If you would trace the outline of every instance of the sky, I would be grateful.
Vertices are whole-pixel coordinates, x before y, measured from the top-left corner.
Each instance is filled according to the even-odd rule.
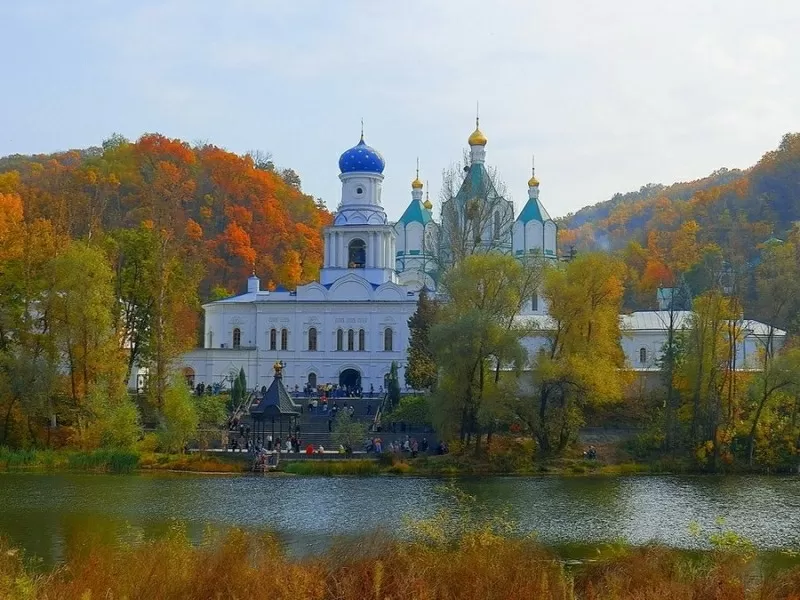
[[[800,129],[800,3],[795,0],[606,0],[406,0],[399,2],[340,0],[139,0],[132,2],[93,0],[1,0],[0,5],[0,53],[5,57],[0,98],[0,155],[42,153],[97,145],[116,131],[133,140],[150,131],[192,142],[207,142],[241,154],[254,149],[269,152],[279,167],[290,167],[300,175],[304,191],[324,200],[331,210],[339,203],[338,156],[357,142],[363,117],[366,141],[382,153],[386,161],[383,201],[390,218],[397,219],[408,203],[417,159],[436,206],[443,170],[460,159],[480,105],[481,129],[488,138],[487,163],[496,167],[518,209],[525,203],[533,154],[543,202],[553,216],[561,216],[651,182],[669,183],[700,178],[721,167],[748,167],[778,144],[783,134]]]

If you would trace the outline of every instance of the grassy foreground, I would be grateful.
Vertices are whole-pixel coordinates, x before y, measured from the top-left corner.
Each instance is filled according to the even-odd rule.
[[[325,555],[302,560],[289,559],[275,536],[233,530],[223,535],[210,535],[200,546],[193,546],[179,527],[164,537],[129,547],[90,543],[68,550],[65,564],[42,573],[6,543],[0,541],[0,599],[41,600],[112,598],[206,599],[216,598],[324,600],[487,599],[586,600],[797,600],[800,596],[800,567],[756,577],[748,559],[736,554],[711,553],[695,559],[662,547],[619,549],[604,559],[567,570],[557,556],[531,540],[506,538],[482,530],[445,544],[418,541],[402,543],[379,537],[368,538],[333,549]]]
[[[96,450],[92,451],[32,449],[28,450],[13,450],[0,446],[0,471],[42,471],[46,472],[73,471],[108,473],[129,473],[139,470],[164,470],[211,473],[239,473],[249,470],[250,463],[246,455],[231,454],[218,456],[199,453],[185,454],[167,454],[147,452],[140,452],[136,450]]]

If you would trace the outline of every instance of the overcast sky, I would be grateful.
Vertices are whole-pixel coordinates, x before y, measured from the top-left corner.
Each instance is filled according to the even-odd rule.
[[[0,50],[4,59],[0,98],[0,154],[46,152],[97,145],[114,131],[133,139],[148,131],[191,141],[206,141],[241,154],[253,148],[271,152],[277,165],[298,171],[305,191],[336,207],[340,193],[337,162],[340,153],[358,141],[361,117],[365,119],[366,141],[384,154],[386,164],[383,200],[391,219],[397,219],[408,202],[417,155],[421,163],[421,179],[431,181],[431,198],[438,198],[442,170],[458,159],[474,126],[476,100],[480,102],[481,127],[488,139],[487,162],[497,167],[519,209],[526,199],[531,157],[535,152],[542,199],[551,214],[559,216],[650,182],[668,183],[700,177],[720,167],[747,167],[777,145],[783,133],[800,130],[800,3],[796,0],[677,0],[658,2],[648,0],[412,1],[118,0],[1,0],[0,5]]]

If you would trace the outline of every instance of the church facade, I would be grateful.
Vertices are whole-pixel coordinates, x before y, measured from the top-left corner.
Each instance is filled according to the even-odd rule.
[[[284,363],[283,380],[288,390],[331,383],[377,392],[385,388],[393,361],[397,364],[402,383],[409,339],[408,319],[415,311],[420,289],[434,289],[442,257],[467,252],[464,240],[518,257],[534,254],[557,261],[557,226],[539,199],[539,182],[533,173],[528,182],[528,199],[517,216],[512,203],[496,190],[485,165],[487,139],[477,126],[468,140],[470,162],[457,192],[441,208],[441,218],[436,221],[418,173],[411,185],[411,201],[396,224],[388,221],[381,199],[385,162],[381,154],[362,139],[339,157],[341,197],[332,225],[324,231],[324,262],[317,281],[291,289],[264,290],[255,272],[248,280],[246,293],[204,305],[204,346],[182,356],[182,369],[189,382],[228,387],[232,375],[244,368],[249,387],[270,386],[275,362]],[[659,311],[622,316],[626,332],[623,347],[632,370],[654,371],[665,334]],[[544,300],[535,296],[526,305],[520,319],[534,319],[546,330],[548,319]],[[754,324],[750,341],[742,346],[742,366],[753,363],[765,326]],[[531,355],[539,351],[545,340],[542,335],[525,341]],[[775,339],[782,344],[782,332]]]

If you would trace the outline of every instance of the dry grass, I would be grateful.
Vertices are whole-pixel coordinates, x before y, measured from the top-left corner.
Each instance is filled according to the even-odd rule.
[[[326,555],[304,560],[289,560],[275,536],[233,530],[222,536],[211,536],[201,545],[193,546],[180,528],[162,538],[135,546],[113,547],[97,543],[71,550],[64,565],[46,574],[34,574],[15,551],[0,542],[0,598],[48,600],[143,598],[201,600],[218,598],[316,600],[434,600],[534,599],[539,600],[800,600],[800,569],[787,570],[763,583],[753,579],[752,567],[735,555],[710,555],[693,561],[674,551],[653,547],[623,551],[605,560],[568,573],[553,554],[529,540],[511,539],[480,533],[465,536],[458,542],[443,546],[419,543],[397,543],[385,539],[365,540],[337,548]]]

